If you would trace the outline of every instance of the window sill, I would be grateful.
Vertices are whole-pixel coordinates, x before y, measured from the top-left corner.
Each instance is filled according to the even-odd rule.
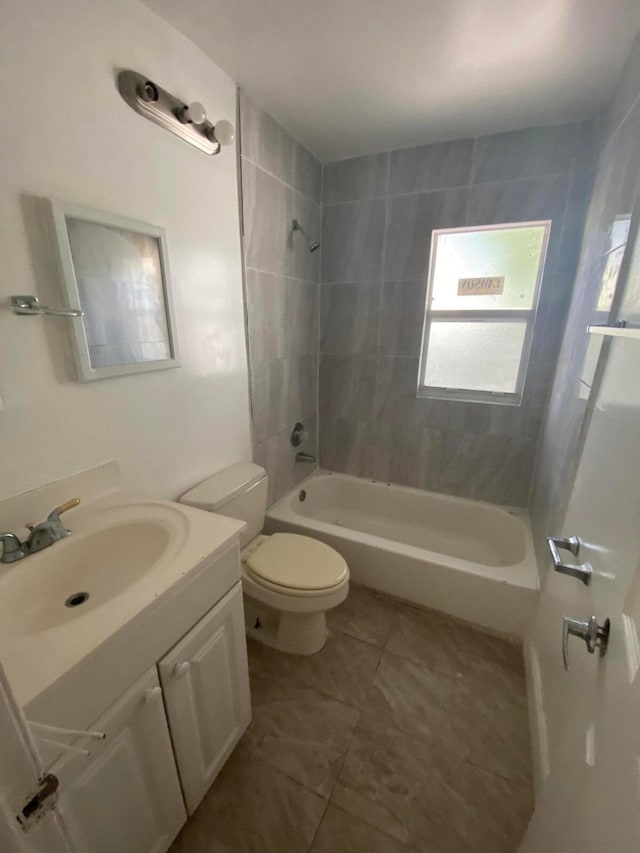
[[[443,400],[451,402],[472,403],[479,403],[485,405],[519,407],[522,405],[522,394],[493,394],[480,392],[476,394],[472,392],[439,390],[429,388],[419,387],[416,394],[417,399],[424,399]]]

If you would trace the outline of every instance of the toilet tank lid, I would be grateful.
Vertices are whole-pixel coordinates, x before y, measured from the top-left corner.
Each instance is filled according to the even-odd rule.
[[[202,509],[213,511],[245,491],[266,476],[265,469],[251,462],[245,461],[231,466],[220,471],[186,492],[179,498],[179,502]]]

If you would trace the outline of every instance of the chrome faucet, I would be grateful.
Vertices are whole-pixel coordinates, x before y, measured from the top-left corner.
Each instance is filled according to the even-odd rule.
[[[2,543],[2,553],[0,557],[0,563],[12,563],[41,550],[68,536],[72,532],[62,524],[60,518],[61,514],[79,505],[80,499],[74,498],[57,507],[50,512],[46,520],[36,525],[27,525],[30,533],[26,541],[22,544],[15,534],[11,533],[0,534],[0,543]]]
[[[295,461],[305,463],[316,463],[316,457],[310,454],[303,451],[298,451],[295,456]]]

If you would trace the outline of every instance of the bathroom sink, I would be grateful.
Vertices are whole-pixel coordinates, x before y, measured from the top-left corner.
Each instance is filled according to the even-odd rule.
[[[85,514],[83,530],[75,530],[71,535],[49,547],[20,561],[3,581],[0,591],[0,623],[4,635],[20,636],[46,631],[90,614],[119,596],[125,596],[142,579],[179,550],[185,537],[184,522],[179,512],[156,506],[151,514],[143,506],[134,505]]]
[[[52,507],[68,502],[76,494],[82,502],[62,517],[72,534],[39,551],[9,564],[0,563],[0,656],[18,702],[25,707],[55,694],[65,708],[70,686],[75,684],[83,697],[87,678],[95,680],[92,696],[107,691],[121,677],[135,681],[152,651],[192,626],[214,602],[218,601],[240,580],[239,537],[245,528],[244,522],[165,500],[159,500],[122,486],[116,463],[108,463],[0,503],[3,529],[13,531],[23,542],[28,535],[25,521],[46,518]]]

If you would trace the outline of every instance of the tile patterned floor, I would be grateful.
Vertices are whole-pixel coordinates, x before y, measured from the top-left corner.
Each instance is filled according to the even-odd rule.
[[[312,657],[291,657],[249,642],[253,722],[221,774],[172,847],[170,853],[466,853],[515,853],[533,808],[525,685],[521,649],[434,611],[418,610],[353,585],[348,600],[328,615],[330,637],[323,651]]]

